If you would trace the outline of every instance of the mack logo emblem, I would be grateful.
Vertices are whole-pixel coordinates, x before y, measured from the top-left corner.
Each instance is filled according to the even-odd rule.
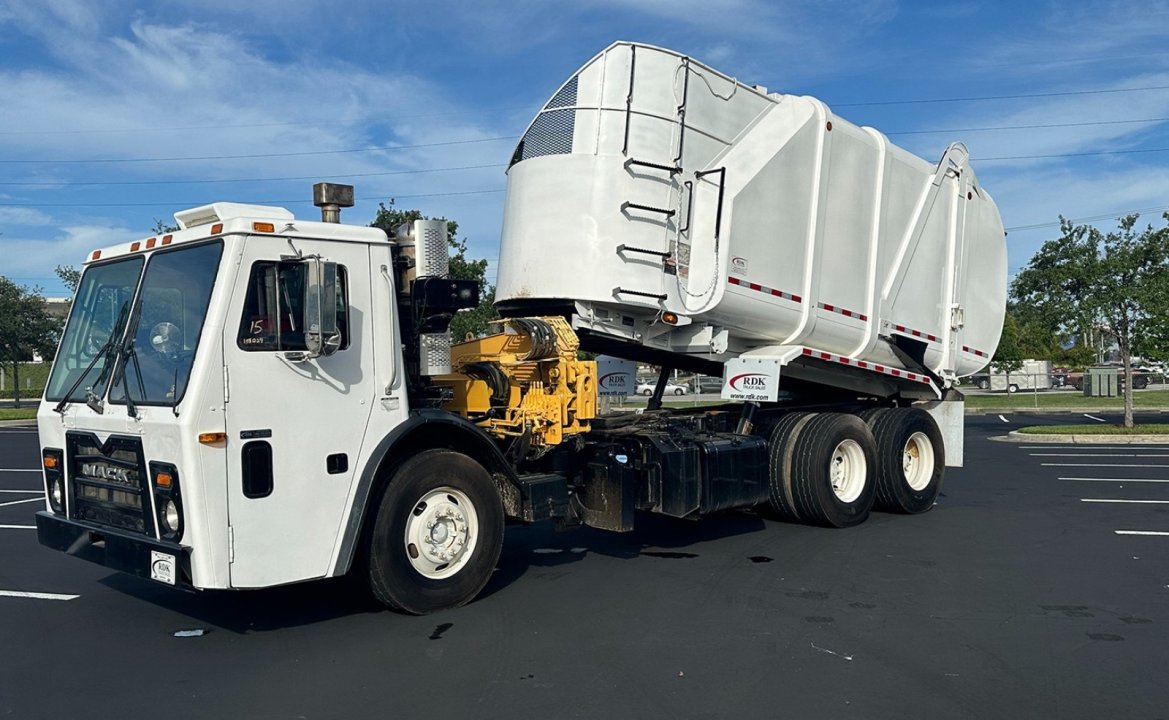
[[[733,390],[744,392],[754,390],[766,389],[768,376],[764,373],[745,373],[731,377],[729,384]]]
[[[123,484],[133,484],[136,479],[136,472],[127,469],[99,463],[83,463],[81,466],[81,473],[87,476]]]

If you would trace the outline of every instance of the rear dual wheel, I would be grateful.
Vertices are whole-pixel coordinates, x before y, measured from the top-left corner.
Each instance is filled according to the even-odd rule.
[[[944,446],[939,428],[929,413],[917,408],[881,408],[862,412],[861,417],[870,425],[876,444],[879,462],[876,478],[876,509],[885,511],[912,514],[927,512],[933,505],[939,492],[944,474],[945,458]]]
[[[778,519],[838,527],[846,527],[861,523],[868,517],[874,498],[873,469],[876,465],[875,448],[872,435],[865,423],[855,416],[841,413],[815,413],[795,411],[785,414],[775,421],[769,432],[769,509]]]

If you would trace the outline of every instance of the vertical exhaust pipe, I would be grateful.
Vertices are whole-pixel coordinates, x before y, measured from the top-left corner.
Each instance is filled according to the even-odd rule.
[[[352,207],[354,203],[354,188],[350,185],[327,183],[322,182],[313,185],[313,201],[315,206],[321,208],[322,222],[331,223],[340,223],[340,209],[344,207]]]

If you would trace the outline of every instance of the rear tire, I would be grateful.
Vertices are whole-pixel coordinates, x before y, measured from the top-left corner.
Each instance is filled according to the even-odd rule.
[[[421,452],[398,467],[382,495],[371,534],[368,558],[370,587],[375,597],[390,608],[412,614],[425,614],[462,605],[473,599],[488,582],[500,556],[504,531],[503,503],[487,470],[467,456],[453,451],[435,449]]]
[[[778,519],[791,522],[799,522],[800,516],[796,509],[792,484],[792,459],[795,441],[804,427],[816,414],[796,411],[784,414],[773,426],[769,435],[769,499],[768,506],[772,514]]]
[[[856,415],[837,413],[821,413],[809,420],[794,440],[791,467],[791,481],[797,513],[804,521],[839,528],[857,525],[867,519],[874,502],[877,459],[876,445],[870,428]]]
[[[923,513],[931,509],[940,490],[945,468],[945,452],[940,430],[930,414],[918,408],[893,408],[868,418],[875,438],[878,455],[875,507],[879,510],[909,514]]]

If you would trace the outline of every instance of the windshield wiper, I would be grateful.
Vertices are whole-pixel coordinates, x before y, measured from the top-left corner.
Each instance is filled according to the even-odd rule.
[[[140,300],[135,306],[134,311],[115,359],[117,369],[115,378],[111,382],[111,389],[121,384],[126,403],[127,412],[129,416],[134,418],[138,417],[136,405],[132,399],[128,383],[126,379],[126,366],[129,360],[133,360],[140,389],[144,399],[146,394],[140,367],[134,347],[137,326],[141,319],[142,303]]]
[[[119,338],[119,329],[122,329],[128,314],[129,306],[129,299],[122,305],[116,322],[106,343],[95,353],[93,358],[64,395],[60,402],[54,408],[55,412],[63,414],[65,409],[72,401],[73,394],[78,388],[96,364],[98,360],[104,357],[107,361],[93,386],[89,387],[86,392],[86,402],[89,407],[99,414],[103,413],[104,409],[100,396],[93,392],[93,387],[101,385],[110,367],[109,355],[114,348]]]

